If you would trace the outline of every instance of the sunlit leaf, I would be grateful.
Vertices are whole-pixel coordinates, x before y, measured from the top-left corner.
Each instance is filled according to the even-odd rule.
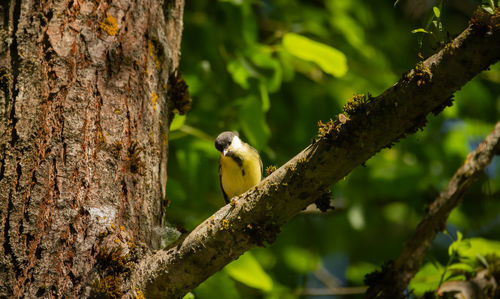
[[[442,266],[429,263],[427,263],[422,267],[421,267],[419,271],[410,282],[409,287],[413,292],[417,296],[422,296],[425,292],[430,291],[434,291],[438,286],[444,269]]]
[[[303,36],[293,33],[288,33],[284,35],[282,42],[285,49],[293,55],[304,60],[311,61],[317,64],[323,71],[336,77],[341,77],[345,75],[348,69],[346,56],[342,52],[328,45],[315,41]]]
[[[459,231],[457,231],[457,240],[454,241],[448,248],[448,255],[451,257],[455,255],[456,255],[456,250],[455,250],[459,243],[461,243],[463,239],[463,234]],[[467,246],[468,246],[468,242],[467,244],[463,244],[459,246]],[[447,233],[446,231],[445,233]]]
[[[481,6],[482,8],[482,9],[491,14],[494,14],[494,9],[493,9],[489,6],[483,6],[485,5]]]
[[[248,81],[250,77],[255,76],[256,72],[251,66],[242,56],[238,58],[233,60],[228,63],[227,68],[229,72],[232,76],[233,80],[243,88],[248,90],[249,86],[249,82]]]
[[[489,254],[500,253],[500,241],[490,240],[485,239],[481,238],[471,238],[469,239],[465,239],[461,241],[456,241],[450,245],[450,251],[455,253],[459,256],[464,258],[475,259],[477,258],[477,255],[487,256]]]
[[[301,273],[307,273],[316,269],[317,269],[320,260],[318,255],[315,254],[308,250],[298,247],[290,246],[285,248],[283,255],[286,265],[295,271]]]
[[[458,272],[464,273],[467,272],[467,273],[471,273],[474,271],[474,267],[471,265],[467,263],[456,263],[449,266],[448,265],[447,271]]]
[[[271,52],[264,47],[260,47],[257,51],[253,52],[250,58],[255,65],[256,66],[255,70],[258,74],[255,76],[261,80],[261,84],[265,84],[267,88],[270,92],[275,92],[280,88],[282,81],[282,69],[278,59],[271,56]]]
[[[259,86],[260,95],[261,95],[262,106],[262,110],[265,112],[267,112],[270,108],[271,105],[269,97],[268,91],[265,85],[261,83]]]
[[[436,18],[440,18],[440,9],[438,7],[434,6],[433,7],[433,12],[436,17]]]
[[[494,4],[493,0],[482,0],[482,6],[481,4],[482,9],[486,11],[491,14],[492,14],[496,13],[494,12],[495,8],[495,4]]]
[[[426,30],[423,28],[417,28],[419,29],[415,29],[410,32],[413,33],[423,33],[429,34],[433,33]]]
[[[258,262],[250,252],[246,252],[245,254],[241,256],[235,261],[229,264],[225,268],[225,272],[229,274],[232,278],[238,281],[251,287],[259,289],[263,291],[270,291],[273,286],[273,282],[271,278],[262,268]]]
[[[183,115],[175,114],[173,119],[170,125],[170,131],[174,131],[179,129],[180,128],[184,125],[186,119],[186,115]]]
[[[192,293],[190,292],[186,294],[182,299],[195,299],[195,295]]]

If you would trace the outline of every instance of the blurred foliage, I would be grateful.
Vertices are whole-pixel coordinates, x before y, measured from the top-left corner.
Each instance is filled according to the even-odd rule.
[[[450,281],[461,281],[471,279],[481,270],[487,269],[491,275],[497,277],[500,275],[500,241],[484,239],[485,238],[475,238],[463,239],[463,234],[457,231],[457,239],[448,247],[448,260],[446,265],[443,265],[437,261],[428,262],[423,265],[410,284],[410,288],[415,296],[422,296],[427,292],[431,292],[435,290],[444,283]]]
[[[218,181],[218,154],[212,143],[219,132],[229,130],[239,131],[242,138],[258,149],[266,166],[283,164],[308,145],[316,134],[318,121],[333,118],[352,95],[368,92],[375,96],[393,84],[421,58],[433,54],[442,42],[454,37],[467,26],[469,16],[482,1],[462,0],[440,2],[407,0],[398,2],[357,0],[230,0],[186,1],[181,69],[193,99],[192,110],[185,116],[175,116],[170,132],[167,197],[171,201],[166,214],[168,222],[191,230],[224,204]],[[436,117],[430,116],[424,130],[401,141],[391,149],[384,149],[332,188],[336,211],[325,214],[305,211],[284,226],[276,242],[267,248],[255,248],[195,289],[190,296],[198,298],[307,298],[307,290],[327,289],[333,285],[347,287],[362,286],[364,276],[386,260],[395,258],[424,214],[426,207],[439,193],[466,157],[490,131],[500,115],[500,65],[496,64],[463,87],[455,96],[454,105]],[[448,232],[462,231],[466,237],[498,239],[500,235],[500,159],[495,159],[482,178],[465,196],[464,202],[449,217]],[[421,271],[434,271],[435,275],[425,275],[431,285],[438,285],[446,265],[449,259],[448,248],[453,240],[439,233],[428,255],[429,263]],[[418,27],[430,31],[439,28],[439,36],[411,31]]]

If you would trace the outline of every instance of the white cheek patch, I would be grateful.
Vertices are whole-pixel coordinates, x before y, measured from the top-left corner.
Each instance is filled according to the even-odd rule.
[[[242,146],[242,142],[241,140],[238,136],[234,136],[230,147],[234,149],[232,150],[237,150],[242,148],[243,144]]]

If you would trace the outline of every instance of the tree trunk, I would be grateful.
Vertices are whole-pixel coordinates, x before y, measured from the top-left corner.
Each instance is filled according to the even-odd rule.
[[[112,264],[115,252],[130,259],[131,248],[158,248],[163,215],[162,203],[166,180],[168,126],[174,105],[167,94],[168,77],[177,69],[182,25],[183,0],[138,0],[96,1],[74,0],[52,1],[9,0],[0,4],[0,241],[0,297],[63,297],[76,298],[99,294],[99,281],[107,281],[106,286],[119,283],[119,278],[111,276],[109,268],[126,272],[128,267],[116,268]],[[119,285],[113,290],[107,289],[108,294],[120,295],[123,291]]]

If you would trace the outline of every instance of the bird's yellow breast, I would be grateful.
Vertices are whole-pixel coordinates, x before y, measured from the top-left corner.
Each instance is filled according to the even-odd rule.
[[[221,155],[220,159],[221,173],[221,185],[229,199],[245,192],[256,185],[261,181],[261,165],[260,158],[257,153],[246,153],[247,159],[241,159],[241,166],[231,157]]]

